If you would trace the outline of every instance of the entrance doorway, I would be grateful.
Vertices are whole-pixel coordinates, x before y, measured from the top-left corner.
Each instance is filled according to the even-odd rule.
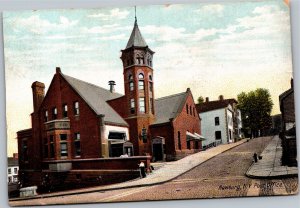
[[[163,161],[165,159],[164,154],[164,147],[165,139],[160,137],[157,137],[152,140],[152,154],[153,160],[154,162],[159,161]]]

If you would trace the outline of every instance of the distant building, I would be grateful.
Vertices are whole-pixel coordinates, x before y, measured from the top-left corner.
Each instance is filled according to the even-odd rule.
[[[291,88],[284,92],[279,96],[280,108],[282,116],[282,132],[280,135],[282,140],[283,152],[282,161],[283,165],[293,166],[297,166],[297,153],[296,136],[295,115],[294,91],[294,89],[293,78],[292,80],[291,78]]]
[[[221,144],[231,143],[238,139],[242,137],[241,128],[242,130],[241,111],[237,107],[237,101],[234,99],[225,99],[221,94],[218,100],[213,101],[209,101],[209,98],[207,97],[204,103],[196,105],[198,111],[201,119],[201,132],[205,139],[203,143],[203,147],[207,148]]]
[[[7,158],[8,162],[7,171],[7,183],[9,184],[14,183],[18,183],[19,180],[18,179],[19,166],[18,159],[18,155],[16,154],[14,154],[13,157],[9,157]]]
[[[138,162],[135,160],[148,160],[146,165],[149,169],[149,159],[151,154],[154,161],[179,159],[187,155],[200,151],[202,147],[202,141],[200,127],[200,120],[190,88],[184,92],[177,94],[155,99],[154,94],[153,51],[149,48],[142,36],[135,19],[134,27],[126,47],[122,52],[121,59],[123,63],[123,70],[125,94],[122,95],[114,91],[115,81],[109,81],[109,89],[105,89],[67,75],[63,74],[58,66],[46,95],[44,83],[34,82],[32,86],[34,111],[31,115],[32,121],[32,128],[17,132],[21,178],[23,183],[29,185],[33,184],[38,185],[52,181],[62,185],[65,181],[77,182],[88,181],[105,181],[104,178],[124,180],[134,177],[133,173],[129,171],[122,173],[122,178],[117,175],[116,169],[129,170],[136,169]],[[111,175],[105,175],[103,169],[111,171]]]

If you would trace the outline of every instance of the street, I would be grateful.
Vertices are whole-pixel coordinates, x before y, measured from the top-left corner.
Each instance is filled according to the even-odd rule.
[[[252,156],[254,152],[260,154],[271,140],[271,136],[265,138],[257,138],[243,144],[216,156],[193,169],[174,179],[168,182],[158,185],[107,191],[73,195],[40,199],[36,199],[10,202],[11,206],[51,204],[69,204],[80,203],[130,201],[157,200],[182,199],[209,198],[252,196],[287,195],[297,193],[298,189],[298,177],[272,180],[251,179],[245,176],[245,173],[252,163]]]

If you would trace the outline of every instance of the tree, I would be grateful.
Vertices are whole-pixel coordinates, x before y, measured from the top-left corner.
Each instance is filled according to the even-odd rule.
[[[200,104],[204,103],[204,99],[201,95],[200,98],[199,96],[197,100],[198,104]]]
[[[238,104],[237,108],[241,110],[243,126],[244,130],[248,133],[255,137],[260,135],[258,132],[264,133],[264,130],[270,129],[272,122],[271,117],[271,113],[273,106],[273,102],[270,94],[268,89],[259,88],[254,91],[251,91],[247,93],[243,92],[238,95]]]

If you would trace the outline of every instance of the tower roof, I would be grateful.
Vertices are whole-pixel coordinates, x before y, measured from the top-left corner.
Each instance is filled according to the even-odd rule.
[[[132,46],[143,47],[147,47],[147,45],[143,37],[142,36],[137,23],[137,19],[135,18],[134,28],[133,29],[131,35],[127,44],[126,49],[132,47]]]

